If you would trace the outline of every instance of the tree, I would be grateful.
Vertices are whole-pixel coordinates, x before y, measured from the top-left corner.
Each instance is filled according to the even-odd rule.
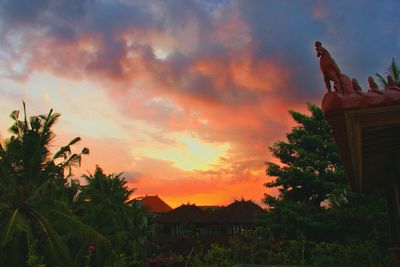
[[[13,111],[10,116],[14,123],[10,129],[11,137],[2,141],[0,145],[0,262],[10,266],[24,266],[30,247],[37,242],[37,248],[45,258],[45,262],[50,265],[69,266],[77,266],[70,254],[69,250],[63,241],[59,231],[65,229],[80,236],[85,240],[90,241],[100,240],[104,238],[91,228],[79,221],[72,213],[67,204],[71,196],[71,188],[66,187],[72,167],[80,165],[82,155],[88,154],[89,150],[84,147],[80,153],[72,153],[70,147],[81,140],[78,136],[54,154],[50,152],[49,148],[55,136],[52,128],[60,116],[52,110],[46,115],[33,116],[28,119],[24,102],[24,119],[19,121],[19,111]]]
[[[274,197],[267,194],[264,201],[270,209],[266,219],[269,226],[278,238],[289,239],[308,239],[318,241],[342,241],[352,239],[363,240],[372,233],[376,234],[375,240],[385,246],[387,245],[387,229],[383,193],[379,191],[369,195],[365,195],[352,192],[348,186],[342,165],[334,143],[329,133],[328,125],[324,119],[322,110],[315,105],[309,104],[308,109],[312,115],[306,115],[290,110],[291,117],[298,123],[287,136],[287,141],[278,141],[270,149],[274,157],[280,160],[280,164],[267,162],[266,174],[276,179],[265,184],[269,188],[279,189],[279,197]]]
[[[84,175],[87,184],[81,187],[76,204],[76,212],[82,219],[86,223],[92,226],[106,236],[113,248],[115,253],[122,254],[132,257],[136,252],[138,243],[145,233],[143,211],[140,207],[130,202],[130,198],[134,190],[128,188],[125,178],[121,174],[105,174],[101,168],[97,166],[95,170],[94,174]],[[113,261],[112,256],[103,257],[105,252],[103,255],[97,255],[96,261],[103,264],[107,261]]]
[[[393,57],[392,62],[387,73],[386,74],[391,76],[398,87],[399,85],[400,87],[400,69],[396,63],[394,58]],[[389,81],[385,77],[378,73],[376,73],[376,75],[379,79],[382,85],[386,88],[389,86]]]
[[[266,196],[265,202],[279,219],[277,227],[286,229],[286,233],[293,237],[305,235],[311,238],[320,238],[316,235],[326,227],[326,222],[323,218],[326,211],[323,202],[329,199],[330,194],[339,186],[345,186],[345,180],[339,156],[336,152],[336,148],[330,137],[328,127],[324,120],[322,111],[316,105],[308,105],[311,117],[294,111],[289,112],[293,118],[299,125],[293,128],[287,135],[288,142],[280,141],[274,144],[270,149],[273,155],[281,161],[279,165],[272,162],[267,162],[267,175],[276,179],[266,184],[267,188],[279,188],[279,197]]]

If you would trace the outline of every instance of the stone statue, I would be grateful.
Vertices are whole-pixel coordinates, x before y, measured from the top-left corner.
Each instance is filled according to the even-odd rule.
[[[348,76],[344,74],[341,74],[340,77],[340,82],[341,88],[343,93],[347,94],[351,94],[355,93],[355,90],[353,88],[352,82]]]
[[[361,92],[362,90],[362,89],[358,82],[354,77],[352,80],[352,86],[354,91],[357,92]]]
[[[379,88],[375,81],[374,80],[370,75],[368,78],[368,80],[369,86],[371,91],[378,92],[379,92]]]
[[[324,81],[328,92],[331,92],[331,86],[330,81],[333,81],[335,91],[341,93],[343,92],[341,86],[341,81],[340,83],[341,76],[341,72],[339,68],[330,54],[322,45],[321,42],[317,41],[315,43],[315,48],[317,52],[317,57],[321,58],[320,59],[320,68],[323,75]]]

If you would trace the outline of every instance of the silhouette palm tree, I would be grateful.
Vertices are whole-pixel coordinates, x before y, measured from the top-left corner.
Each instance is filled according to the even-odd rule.
[[[142,209],[130,201],[130,197],[135,190],[129,189],[126,181],[122,174],[105,174],[101,168],[97,166],[93,174],[85,175],[83,177],[86,181],[86,185],[82,186],[76,202],[77,212],[84,222],[92,226],[98,230],[102,230],[104,235],[111,241],[116,252],[134,252],[135,248],[134,242],[140,242],[140,240],[146,233]],[[107,259],[96,259],[100,262],[105,262]]]
[[[90,152],[86,147],[79,153],[71,153],[71,146],[80,141],[79,136],[66,145],[62,147],[53,156],[49,149],[55,135],[51,129],[61,115],[52,110],[46,115],[33,116],[27,119],[25,103],[23,103],[24,119],[19,121],[19,111],[14,111],[9,115],[14,122],[10,129],[11,137],[2,141],[0,145],[0,261],[5,263],[9,260],[17,259],[18,265],[24,265],[28,248],[37,239],[47,261],[60,266],[77,266],[72,258],[67,247],[58,233],[58,229],[68,229],[68,232],[74,232],[89,242],[96,240],[103,240],[104,237],[88,226],[79,221],[72,213],[68,206],[68,202],[73,195],[73,187],[67,188],[68,180],[72,167],[80,165],[82,156]]]

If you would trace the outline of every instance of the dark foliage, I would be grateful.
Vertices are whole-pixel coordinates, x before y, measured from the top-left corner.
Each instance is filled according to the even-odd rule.
[[[266,224],[274,234],[275,239],[284,240],[311,240],[316,242],[359,243],[370,240],[384,259],[388,254],[388,227],[384,196],[382,191],[378,190],[368,195],[352,192],[348,186],[341,162],[334,143],[329,133],[328,126],[323,117],[322,110],[315,105],[309,104],[310,116],[293,111],[289,112],[297,124],[287,136],[287,141],[279,141],[270,148],[274,157],[280,160],[280,164],[267,161],[267,175],[275,179],[265,185],[269,188],[277,188],[280,194],[277,198],[266,194],[265,202],[270,210],[264,219]]]
[[[19,119],[19,111],[13,111],[10,116],[14,122],[10,129],[11,137],[0,141],[0,266],[76,266],[81,265],[100,266],[106,263],[118,263],[128,258],[132,264],[140,247],[138,240],[142,236],[143,216],[141,209],[128,203],[128,198],[132,192],[127,189],[125,180],[119,175],[105,175],[100,168],[96,169],[94,176],[86,176],[89,185],[82,187],[71,180],[71,168],[80,166],[82,156],[90,153],[86,147],[78,153],[72,153],[72,146],[81,140],[77,137],[53,154],[49,150],[55,135],[52,128],[61,115],[52,111],[45,115],[27,117],[24,103],[24,115],[22,120]]]

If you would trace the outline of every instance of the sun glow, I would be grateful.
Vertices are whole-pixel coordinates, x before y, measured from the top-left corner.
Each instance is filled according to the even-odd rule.
[[[170,161],[172,162],[174,166],[180,169],[188,171],[197,170],[208,170],[213,164],[217,164],[220,158],[224,156],[227,151],[230,147],[228,143],[209,143],[194,137],[188,134],[179,134],[173,138],[177,144],[153,148],[140,149],[140,153],[147,157],[155,158]]]
[[[156,58],[162,60],[162,59],[166,59],[168,57],[169,53],[164,50],[160,49],[155,49],[154,54]]]

